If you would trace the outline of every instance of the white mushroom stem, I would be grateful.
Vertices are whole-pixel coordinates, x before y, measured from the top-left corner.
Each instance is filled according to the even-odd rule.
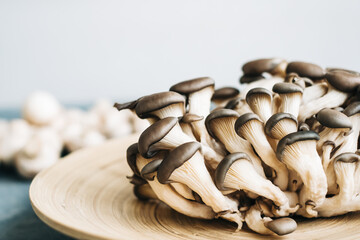
[[[195,200],[194,196],[193,195],[192,190],[185,185],[181,183],[170,183],[171,186],[181,195],[185,198],[191,200]]]
[[[234,129],[235,121],[237,119],[227,117],[225,118],[217,119],[213,120],[215,126],[213,131],[217,138],[224,144],[226,149],[231,153],[242,152],[246,153],[250,158],[253,163],[257,173],[264,177],[265,176],[261,161],[257,155],[254,152],[250,143],[237,135]]]
[[[279,215],[286,216],[290,213],[296,212],[298,208],[290,208],[288,199],[284,193],[281,189],[274,185],[272,182],[261,176],[256,172],[251,162],[247,160],[243,159],[234,162],[229,169],[225,177],[224,183],[224,187],[232,189],[249,191],[269,199],[273,201],[278,208],[277,214]],[[251,179],[251,181],[248,180]]]
[[[327,191],[327,182],[325,173],[322,166],[320,158],[316,151],[316,141],[312,140],[308,140],[294,143],[285,147],[283,154],[283,161],[289,168],[294,170],[298,173],[302,180],[304,184],[305,194],[300,194],[300,202],[304,207],[308,201],[313,202],[315,206],[320,206],[323,202],[325,198]],[[308,213],[316,218],[316,213],[309,210],[308,209]]]
[[[301,178],[297,172],[291,169],[289,169],[289,180],[288,187],[289,191],[294,192],[296,192],[301,187],[303,183]]]
[[[352,124],[352,131],[344,138],[343,139],[342,143],[338,150],[335,153],[334,157],[342,153],[349,152],[354,152],[358,149],[357,144],[357,139],[359,138],[360,128],[360,113],[354,115],[349,117],[350,120]]]
[[[186,134],[194,140],[196,140],[196,138],[195,137],[191,126],[190,123],[188,123],[180,122],[180,125],[184,133]]]
[[[301,92],[297,92],[295,93],[279,94],[281,101],[280,100],[280,105],[278,108],[278,112],[282,112],[289,113],[296,117],[296,119],[299,113],[300,106],[302,99],[302,94]]]
[[[204,160],[199,152],[196,152],[189,160],[183,163],[183,165],[174,170],[171,175],[170,178],[171,181],[183,183],[198,194],[201,198],[204,203],[212,208],[214,212],[218,214],[222,218],[229,220],[238,224],[238,229],[241,229],[242,223],[242,217],[238,210],[237,206],[237,202],[230,199],[224,196],[216,187],[211,177],[204,164]]]
[[[181,117],[183,116],[185,111],[183,103],[176,103],[172,104],[157,110],[152,112],[152,115],[154,115],[158,117],[159,119],[163,119],[167,117]]]
[[[271,97],[264,93],[265,94],[254,94],[254,96],[249,97],[249,104],[248,104],[253,112],[259,116],[261,120],[265,123],[272,115],[272,101]]]
[[[263,217],[262,218],[260,209],[255,205],[253,205],[246,213],[245,217],[245,221],[248,227],[252,230],[258,233],[265,235],[270,235],[274,233],[264,225],[265,222],[269,222],[273,220],[272,219],[268,217]]]
[[[250,142],[264,163],[272,168],[276,173],[276,177],[273,182],[282,190],[286,190],[288,183],[288,171],[285,165],[278,160],[271,146],[267,140],[262,124],[257,120],[250,120],[241,127],[241,133],[246,140]]]
[[[303,122],[308,118],[309,118],[320,111],[321,109],[326,108],[332,108],[340,106],[346,101],[351,94],[352,93],[348,93],[342,92],[336,89],[329,84],[328,92],[324,95],[321,97],[308,102],[300,106],[299,114],[298,118],[299,122]]]
[[[161,184],[158,180],[156,175],[153,181],[148,181],[149,185],[160,200],[176,211],[185,215],[192,217],[206,219],[211,219],[215,218],[215,214],[212,209],[204,204],[199,203],[195,201],[191,201],[186,199],[177,192],[168,184]],[[136,163],[139,170],[141,170],[145,165],[152,160],[146,159],[138,155]]]
[[[348,163],[337,161],[335,164],[335,170],[337,182],[339,186],[340,190],[339,194],[333,197],[325,199],[323,205],[316,208],[319,213],[319,216],[324,217],[328,217],[345,214],[345,213],[360,210],[360,200],[359,189],[355,188],[359,179],[360,178],[356,175],[359,174],[358,168],[359,169],[358,163]]]
[[[302,104],[307,104],[307,103],[319,98],[326,94],[326,93],[328,89],[328,84],[325,82],[320,82],[322,83],[315,84],[304,89],[303,94],[302,100]]]

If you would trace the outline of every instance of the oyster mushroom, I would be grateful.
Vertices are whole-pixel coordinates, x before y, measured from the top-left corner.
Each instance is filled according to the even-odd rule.
[[[319,98],[302,105],[300,109],[298,120],[301,122],[303,122],[308,118],[315,114],[324,108],[332,108],[340,106],[345,102],[352,92],[356,90],[357,85],[360,84],[360,76],[356,74],[352,74],[348,72],[342,71],[335,71],[333,72],[327,72],[325,76],[328,83],[328,90],[326,94]]]
[[[241,116],[236,120],[235,125],[235,131],[240,137],[245,139],[250,142],[253,147],[264,163],[273,169],[274,173],[274,182],[280,189],[285,190],[288,184],[288,171],[285,165],[278,160],[275,153],[267,140],[264,130],[263,123],[257,115],[253,113],[248,113]]]
[[[211,208],[203,204],[199,203],[195,201],[191,201],[186,199],[177,192],[168,184],[161,184],[158,180],[156,171],[154,177],[152,181],[148,181],[148,183],[159,200],[160,200],[176,211],[185,215],[192,217],[206,219],[214,219],[215,215]],[[136,162],[137,172],[141,172],[144,166],[153,161],[158,159],[158,157],[162,158],[162,155],[158,156],[154,156],[153,158],[149,159],[143,158],[140,154],[136,153],[136,149],[134,146],[131,150],[127,152],[131,155],[136,157]]]
[[[289,218],[279,218],[274,220],[269,217],[263,217],[261,210],[257,205],[253,205],[246,213],[245,217],[245,221],[249,228],[254,231],[261,234],[266,235],[274,235],[274,234],[282,236],[283,235],[289,234],[295,231],[297,227],[296,223],[293,219]]]
[[[293,132],[297,132],[297,120],[295,116],[289,113],[285,113],[284,112],[280,113],[277,113],[271,116],[268,120],[265,125],[265,131],[266,135],[274,139],[280,140],[280,139]]]
[[[157,151],[162,150],[171,150],[184,143],[194,141],[193,139],[183,132],[178,122],[178,118],[174,117],[167,117],[156,122],[149,127],[140,135],[139,140],[139,151],[142,156],[146,158],[150,158],[155,155]],[[218,154],[212,149],[206,145],[202,145],[202,149],[201,150],[205,157],[209,165],[215,168],[222,158],[222,156]]]
[[[214,111],[208,115],[205,121],[206,127],[209,133],[213,138],[218,140],[223,143],[225,147],[230,153],[239,152],[244,152],[250,157],[254,164],[256,170],[261,176],[265,176],[261,161],[256,155],[253,150],[250,143],[245,140],[237,135],[234,128],[236,120],[239,116],[238,112],[228,109],[220,109]]]
[[[330,154],[334,149],[342,144],[346,136],[352,128],[352,124],[349,118],[344,114],[336,110],[324,108],[317,115],[317,119],[320,124],[325,128],[319,133],[320,139],[317,143],[317,148],[318,152],[322,154],[322,161],[323,167],[328,176],[328,187],[330,188],[335,186],[336,188],[335,180],[329,176],[327,171],[330,163]],[[334,181],[331,185],[329,181]]]
[[[303,91],[301,87],[295,84],[291,83],[279,83],[275,84],[272,90],[280,96],[280,105],[278,109],[278,112],[282,112],[289,113],[296,117],[297,117],[299,113],[300,103],[301,105]]]
[[[327,93],[328,89],[328,85],[326,82],[322,81],[311,86],[305,88],[303,92],[302,100],[302,104],[305,104],[312,101],[317,99],[323,96]]]
[[[210,113],[211,103],[211,99],[214,93],[214,80],[208,77],[201,77],[203,78],[198,78],[181,82],[172,86],[170,89],[171,90],[187,96],[188,106],[188,112],[200,116],[206,117]],[[200,120],[198,121],[192,122],[193,131],[197,139],[203,144],[213,147],[214,143],[210,137],[207,132],[204,124],[204,120]]]
[[[215,171],[215,183],[219,190],[226,190],[230,189],[235,190],[243,190],[247,192],[251,192],[269,199],[273,201],[275,205],[275,214],[279,216],[287,216],[288,214],[296,212],[299,207],[290,208],[287,196],[276,186],[273,183],[257,173],[249,156],[245,153],[233,153],[226,156],[220,163]]]
[[[256,114],[261,118],[263,122],[265,122],[271,117],[272,113],[272,92],[264,88],[253,88],[247,93],[246,97],[246,101],[250,107],[252,111]]]
[[[217,215],[217,216],[228,220],[238,224],[238,229],[241,229],[243,218],[241,214],[238,210],[237,203],[226,197],[218,190],[213,182],[211,177],[205,166],[203,156],[198,152],[202,145],[197,142],[188,142],[176,148],[169,153],[160,164],[157,174],[157,177],[160,183],[165,184],[171,182],[179,182],[186,185],[200,196],[202,200],[206,205],[210,206]]]
[[[342,153],[349,152],[354,152],[358,149],[357,143],[357,139],[359,139],[360,125],[360,102],[358,102],[360,101],[354,102],[347,106],[343,112],[346,116],[348,116],[351,122],[352,126],[352,131],[348,133],[346,137],[344,138],[342,143],[338,150],[337,149],[334,155],[335,156],[336,156]]]
[[[312,80],[308,78],[304,77],[300,77],[297,73],[288,73],[286,76],[284,81],[287,83],[291,83],[295,84],[299,86],[303,89],[314,84]]]
[[[339,193],[331,198],[326,198],[324,202],[321,206],[317,207],[317,211],[319,212],[319,216],[324,217],[328,217],[345,214],[345,213],[360,210],[360,206],[359,183],[359,166],[360,156],[356,154],[352,153],[344,153],[337,156],[334,160],[334,166],[336,177],[337,184],[339,185]]]
[[[294,61],[287,64],[286,72],[287,74],[292,73],[296,73],[298,76],[308,78],[314,80],[316,80],[323,79],[325,74],[325,70],[321,67],[315,64],[310,63],[306,62]]]
[[[216,105],[218,107],[224,107],[228,102],[229,101],[235,98],[239,97],[239,93],[240,93],[238,89],[233,87],[225,87],[217,89],[216,89],[211,99]]]
[[[185,113],[183,117],[180,118],[179,123],[182,129],[187,135],[191,137],[195,140],[196,140],[191,126],[191,122],[203,120],[202,119],[205,117],[196,115],[195,114]]]
[[[284,163],[291,170],[296,171],[301,178],[304,184],[303,190],[300,194],[300,204],[305,207],[306,212],[312,217],[316,217],[317,213],[313,208],[322,204],[325,198],[327,191],[327,183],[326,176],[321,163],[321,160],[316,150],[316,141],[320,138],[317,133],[310,131],[302,131],[300,132],[290,133],[279,141],[276,154],[278,159]]]
[[[251,108],[250,108],[245,99],[240,98],[236,98],[232,100],[231,100],[226,104],[224,108],[233,110],[237,112],[241,115],[245,113],[252,112]]]
[[[267,59],[259,59],[248,62],[247,63],[243,65],[242,69],[245,76],[259,76],[263,73],[265,72],[269,73],[274,76],[278,75],[281,76],[285,76],[285,71],[287,64],[286,60],[279,58],[269,58]]]

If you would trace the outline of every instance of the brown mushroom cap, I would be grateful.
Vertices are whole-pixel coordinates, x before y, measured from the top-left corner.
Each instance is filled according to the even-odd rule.
[[[266,79],[265,77],[261,75],[257,76],[251,76],[243,75],[242,77],[241,75],[239,82],[242,83],[249,83],[264,79]]]
[[[287,66],[286,71],[286,73],[297,73],[298,75],[302,77],[306,77],[312,79],[319,79],[324,78],[325,72],[323,68],[315,64],[305,62],[295,61],[294,62],[290,62]]]
[[[131,110],[135,109],[135,108],[137,104],[140,99],[135,100],[133,101],[120,104],[121,103],[116,103],[112,106],[118,109],[120,111],[125,109],[129,109]]]
[[[316,115],[317,120],[324,126],[330,128],[352,128],[352,124],[350,120],[345,114],[335,110],[334,109],[324,108]]]
[[[140,174],[141,174],[141,177],[145,179],[150,181],[154,180],[155,175],[154,177],[153,173],[155,173],[157,171],[160,165],[163,160],[164,159],[158,159],[150,162],[143,167]]]
[[[137,155],[139,152],[138,147],[138,143],[135,143],[131,145],[127,148],[126,159],[127,157],[127,162],[129,166],[135,175],[140,176],[140,173],[137,167],[136,163]]]
[[[257,121],[262,122],[258,115],[257,115],[254,113],[245,113],[238,118],[235,123],[235,130],[238,135],[243,138],[244,138],[240,130],[243,125],[252,120],[256,120]]]
[[[297,227],[297,225],[296,221],[291,218],[285,217],[283,218],[275,219],[275,220],[267,222],[264,223],[265,227],[266,227],[278,235],[285,235],[291,233],[295,231]]]
[[[273,92],[280,94],[284,94],[300,92],[301,94],[303,91],[303,90],[299,85],[291,83],[283,82],[279,83],[278,83],[273,86]]]
[[[306,77],[301,77],[296,73],[288,73],[285,78],[284,80],[285,82],[297,84],[302,87],[310,86],[314,84],[314,82],[310,79]],[[299,83],[301,79],[303,81],[305,85]]]
[[[233,153],[226,156],[218,165],[215,171],[215,175],[214,180],[215,178],[215,184],[219,190],[229,190],[224,187],[224,182],[226,175],[232,164],[236,161],[241,159],[245,159],[251,162],[250,158],[249,157],[246,153],[236,152],[238,153]]]
[[[231,117],[237,118],[241,115],[235,111],[230,109],[219,109],[214,111],[207,116],[205,120],[205,125],[208,132],[210,136],[214,138],[214,139],[218,139],[212,130],[212,129],[217,126],[212,126],[211,122],[216,119],[220,118],[224,118]]]
[[[156,154],[157,150],[157,149],[152,148],[152,145],[157,142],[161,140],[164,136],[166,136],[171,129],[178,123],[178,118],[174,117],[168,117],[154,123],[146,129],[144,131],[140,136],[139,138],[138,145],[139,152],[142,156],[146,158],[150,158],[154,156]]]
[[[190,113],[186,113],[185,115],[184,113],[184,116],[180,118],[180,122],[187,123],[189,123],[199,121],[203,119],[205,117],[194,114]]]
[[[212,100],[225,100],[227,99],[236,97],[240,93],[238,89],[237,88],[229,87],[224,87],[216,90],[215,91],[212,97]]]
[[[347,152],[345,153],[339,154],[336,158],[335,156],[334,162],[341,161],[339,162],[350,163],[359,162],[360,160],[360,156],[355,153]]]
[[[283,152],[286,146],[287,146],[299,141],[313,140],[317,140],[316,141],[320,139],[320,137],[317,132],[311,131],[299,131],[301,132],[297,132],[291,133],[282,138],[279,142],[277,147],[276,154],[277,157],[280,161],[282,158]]]
[[[133,176],[128,176],[125,178],[129,179],[131,184],[136,185],[142,185],[147,183],[147,181],[140,176],[139,176],[135,174],[131,175]]]
[[[244,75],[252,76],[256,76],[260,75],[265,72],[267,72],[272,73],[280,64],[285,62],[285,60],[284,59],[276,58],[270,58],[268,59],[259,59],[248,62],[244,64],[242,68]]]
[[[183,81],[174,85],[170,88],[170,92],[171,91],[177,92],[181,94],[187,95],[205,88],[210,86],[214,86],[215,83],[214,80],[208,77],[200,77],[202,78],[190,79],[192,80]]]
[[[285,119],[289,119],[295,122],[296,126],[297,125],[297,121],[296,117],[289,113],[277,113],[273,115],[272,115],[267,121],[265,125],[265,132],[267,136],[273,137],[272,132],[273,127],[281,120]]]
[[[225,106],[224,108],[227,109],[236,109],[237,107],[240,103],[242,99],[240,98],[235,98],[237,99],[233,99],[228,102]]]
[[[159,182],[163,184],[169,183],[168,182],[168,180],[174,170],[183,165],[183,163],[187,161],[201,148],[201,144],[198,142],[189,142],[181,145],[176,148],[169,153],[164,159],[161,163],[158,169],[157,176]]]
[[[260,88],[254,88],[249,91],[248,92],[246,96],[246,101],[250,106],[249,102],[250,104],[252,97],[259,96],[259,95],[263,96],[267,96],[271,102],[272,96],[272,92],[267,89],[259,87]]]
[[[355,73],[347,71],[344,71],[339,70],[335,71],[331,71],[326,73],[325,77],[329,83],[330,84],[335,88],[340,91],[347,92],[352,92],[356,90],[356,89],[360,84],[360,74],[355,72]]]
[[[299,128],[298,126],[299,131],[310,131],[310,128],[308,124],[304,122],[302,122],[301,124],[300,122]]]
[[[176,103],[183,103],[185,106],[185,98],[181,95],[175,92],[167,91],[169,92],[163,92],[157,93],[142,97],[138,102],[135,108],[136,114],[141,118],[155,117],[152,114],[152,112]],[[185,112],[185,108],[184,106],[184,110]]]
[[[354,115],[360,113],[360,101],[355,101],[357,102],[354,102],[347,106],[343,112],[345,115],[349,117]]]

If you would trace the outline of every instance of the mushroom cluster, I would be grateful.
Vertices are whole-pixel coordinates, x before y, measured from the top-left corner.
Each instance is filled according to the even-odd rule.
[[[137,142],[130,146],[127,151],[127,161],[134,175],[128,177],[133,185],[135,195],[142,200],[160,200],[178,212],[192,217],[206,219],[222,218],[235,223],[239,231],[245,222],[247,227],[258,233],[268,235],[284,235],[292,232],[298,227],[292,216],[298,215],[309,218],[333,216],[360,210],[360,159],[359,142],[360,120],[360,73],[340,68],[323,68],[315,64],[304,62],[288,62],[282,58],[252,60],[244,65],[240,88],[226,87],[215,90],[215,83],[213,79],[205,77],[184,81],[170,87],[169,91],[157,93],[141,97],[135,101],[114,105],[119,111],[130,109],[141,119],[147,119],[151,125],[141,134]]]
[[[43,169],[47,168],[59,160],[62,152],[71,152],[81,148],[96,145],[102,143],[107,139],[121,137],[144,130],[148,125],[147,121],[142,121],[129,111],[125,111],[120,114],[113,108],[111,102],[107,100],[99,100],[89,111],[85,111],[78,109],[66,109],[59,103],[55,97],[46,92],[35,92],[26,99],[22,112],[23,119],[15,119],[8,121],[0,120],[0,164],[15,167],[18,173],[25,178],[32,178]]]

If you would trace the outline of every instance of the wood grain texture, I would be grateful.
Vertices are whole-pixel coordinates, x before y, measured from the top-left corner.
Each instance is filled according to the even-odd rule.
[[[235,228],[232,224],[221,220],[208,221],[189,218],[170,209],[166,205],[154,202],[143,202],[136,199],[132,192],[132,188],[125,176],[131,174],[126,162],[125,155],[127,147],[137,141],[137,136],[131,136],[126,139],[110,141],[101,146],[78,151],[66,157],[56,165],[40,173],[33,181],[30,188],[30,199],[34,210],[41,220],[53,228],[70,236],[80,239],[204,239],[278,239],[274,236],[264,237],[245,229],[239,232],[234,232]],[[298,229],[292,234],[278,238],[279,239],[360,239],[360,213],[352,213],[344,216],[327,219],[298,219]]]

